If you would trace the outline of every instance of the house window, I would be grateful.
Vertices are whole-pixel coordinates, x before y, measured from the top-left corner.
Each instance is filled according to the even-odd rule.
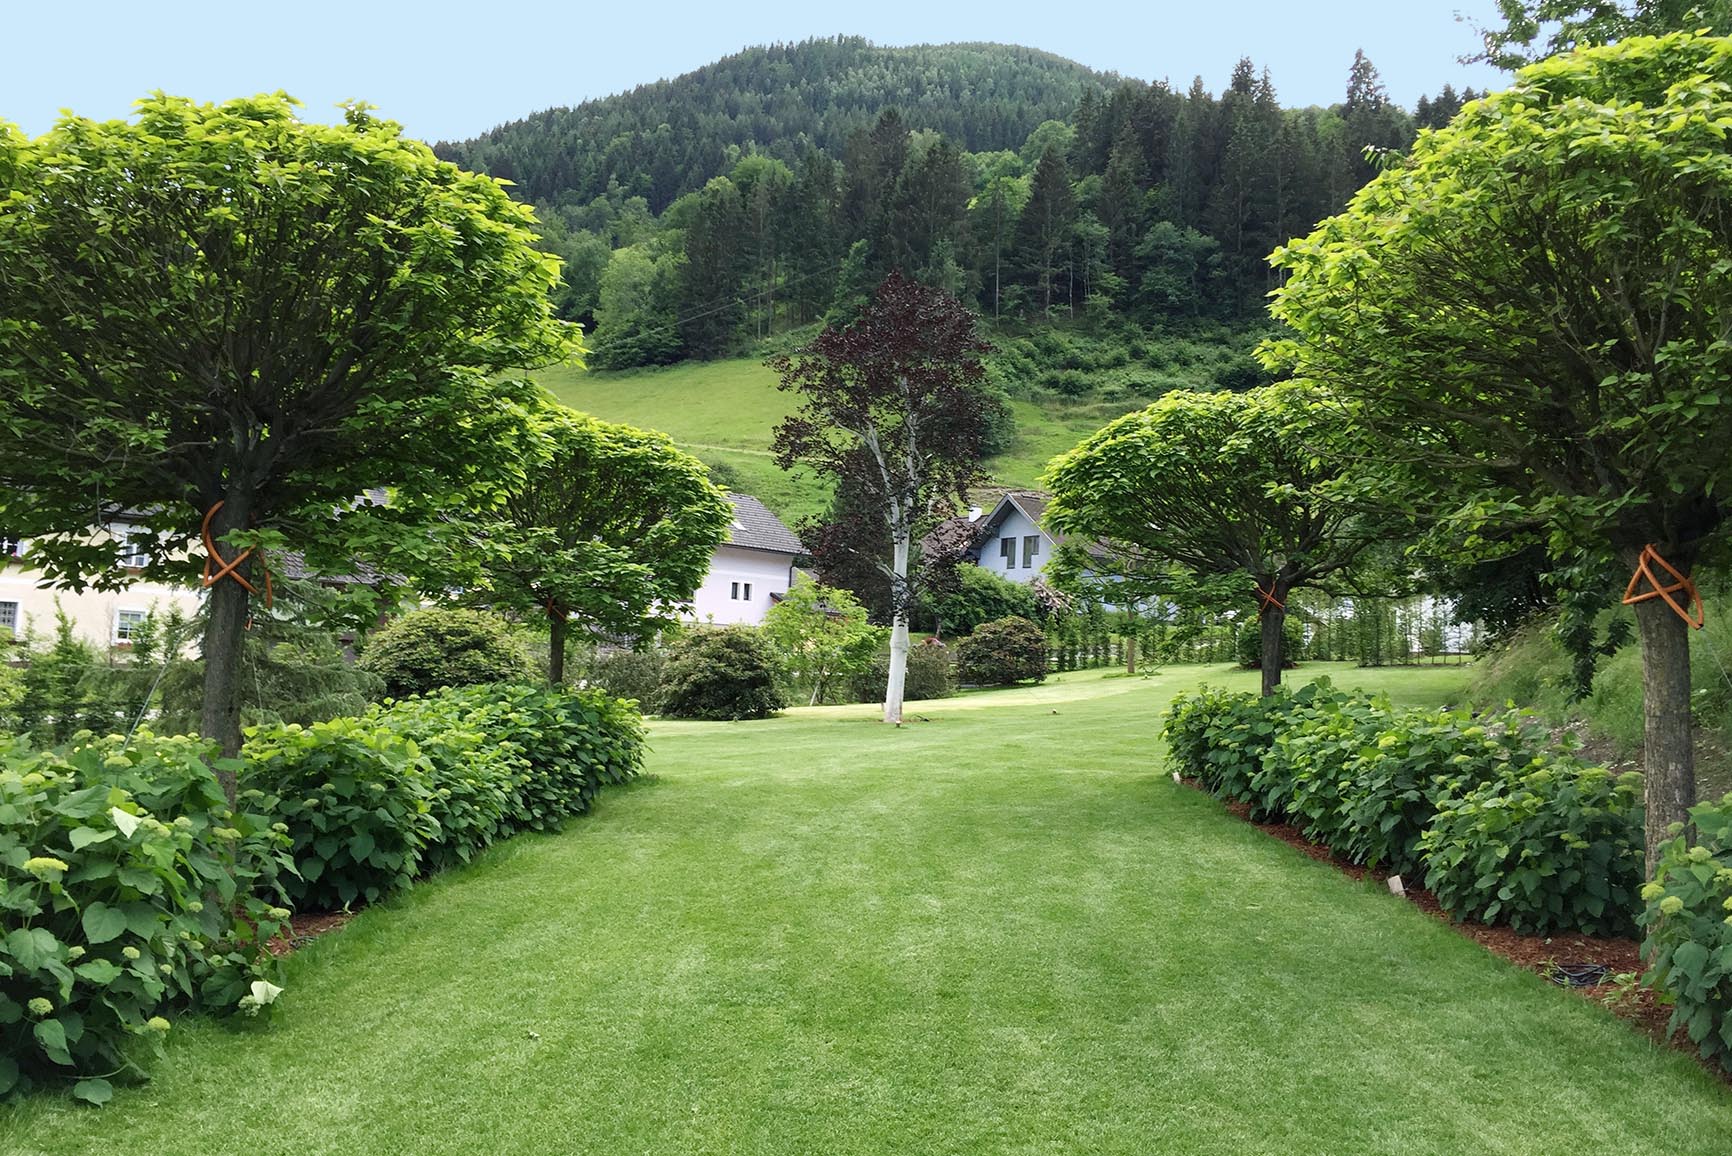
[[[752,598],[752,584],[748,582],[743,584],[743,600],[750,602]]]
[[[1034,567],[1034,561],[1040,554],[1040,542],[1039,535],[1028,535],[1023,538],[1023,568],[1030,568]]]
[[[731,587],[731,592],[730,596],[732,600],[739,600],[750,601],[752,597],[752,583],[732,582]]]
[[[740,594],[740,584],[734,581],[731,585],[731,591],[730,598],[733,600],[739,600]]]
[[[19,613],[19,603],[15,601],[0,601],[0,628],[9,632],[16,633],[18,625]]]
[[[22,556],[22,539],[16,535],[0,532],[0,559]]]
[[[1001,538],[1000,552],[1007,570],[1016,569],[1016,541],[1014,537]]]
[[[135,543],[141,536],[138,532],[126,529],[115,530],[115,538],[119,545],[120,555],[120,564],[123,568],[138,569],[145,567],[151,561],[148,552]]]
[[[137,631],[147,619],[147,610],[118,609],[115,616],[114,645],[130,645]]]

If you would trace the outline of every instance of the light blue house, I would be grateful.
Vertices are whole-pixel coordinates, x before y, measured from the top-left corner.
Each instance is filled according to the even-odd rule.
[[[1058,540],[1041,526],[1041,519],[1050,498],[1039,491],[1011,491],[1004,494],[992,509],[978,520],[973,546],[965,555],[980,566],[1015,582],[1028,583],[1041,574],[1053,555]]]

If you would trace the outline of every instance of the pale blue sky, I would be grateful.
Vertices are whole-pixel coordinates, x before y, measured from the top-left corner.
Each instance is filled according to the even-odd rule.
[[[887,44],[988,40],[1040,47],[1099,69],[1186,86],[1195,74],[1218,92],[1242,54],[1270,68],[1283,104],[1325,104],[1341,99],[1354,50],[1362,46],[1377,65],[1392,96],[1406,105],[1444,85],[1495,87],[1502,73],[1455,63],[1477,45],[1473,33],[1454,13],[1489,13],[1493,0],[1271,0],[1098,3],[914,3],[890,0],[847,6],[766,0],[732,4],[616,3],[588,6],[527,1],[394,3],[371,0],[301,0],[293,5],[191,0],[0,0],[0,116],[35,134],[46,130],[63,107],[93,117],[123,116],[136,98],[155,88],[208,100],[281,88],[307,103],[309,118],[328,119],[336,101],[363,98],[428,140],[463,138],[549,106],[572,104],[685,72],[748,45],[843,33]]]

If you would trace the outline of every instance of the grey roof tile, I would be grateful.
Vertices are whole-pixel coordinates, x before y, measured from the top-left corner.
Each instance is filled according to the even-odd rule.
[[[796,535],[791,531],[757,498],[744,494],[730,493],[726,496],[735,509],[728,544],[739,547],[791,554],[804,554],[805,548]]]

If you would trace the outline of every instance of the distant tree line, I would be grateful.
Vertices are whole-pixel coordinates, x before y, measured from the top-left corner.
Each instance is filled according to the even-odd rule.
[[[790,328],[852,316],[891,270],[957,295],[989,319],[1120,318],[1150,325],[1184,319],[1253,320],[1277,281],[1269,251],[1339,209],[1376,169],[1366,150],[1404,150],[1420,128],[1442,126],[1476,93],[1447,88],[1409,112],[1390,101],[1370,60],[1356,54],[1342,102],[1329,108],[1282,108],[1268,72],[1243,59],[1218,97],[1197,80],[1186,90],[1095,74],[1045,54],[990,45],[887,50],[842,38],[752,50],[686,77],[573,109],[550,111],[441,152],[465,165],[510,178],[539,209],[544,244],[567,262],[557,308],[593,330],[598,367],[622,367],[720,356]]]

